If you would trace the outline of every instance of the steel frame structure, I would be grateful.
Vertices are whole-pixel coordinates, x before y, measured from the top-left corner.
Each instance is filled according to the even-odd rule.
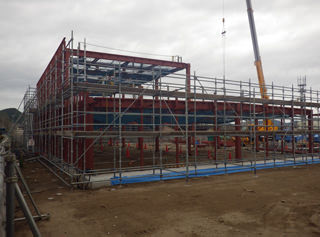
[[[222,169],[226,172],[237,167],[256,171],[258,164],[275,167],[279,164],[305,164],[319,162],[320,154],[318,142],[319,126],[319,92],[311,89],[302,93],[300,88],[271,85],[265,87],[271,92],[269,100],[259,98],[259,84],[250,81],[246,82],[199,76],[190,73],[190,64],[177,61],[170,61],[88,51],[86,42],[79,43],[74,50],[72,37],[68,42],[63,39],[37,84],[32,97],[25,95],[25,115],[29,115],[25,123],[25,134],[32,135],[35,141],[35,150],[41,158],[40,162],[44,164],[68,185],[89,184],[95,182],[94,176],[102,175],[113,184],[127,182],[131,173],[135,179],[137,174],[162,179],[170,177],[192,177],[208,173],[208,169]],[[278,130],[262,124],[265,119],[271,120]],[[249,141],[244,153],[244,137]],[[129,152],[138,151],[135,157],[130,157]],[[129,146],[136,142],[136,148]],[[31,87],[26,93],[30,94]]]

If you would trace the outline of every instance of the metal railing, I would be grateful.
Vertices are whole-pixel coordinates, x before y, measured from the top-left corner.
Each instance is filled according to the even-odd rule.
[[[8,153],[9,149],[9,139],[6,135],[2,135],[0,139],[0,189],[0,236],[5,236],[6,234],[6,225],[7,221],[6,214],[6,192],[5,173],[5,163],[6,165],[5,159],[5,155]]]
[[[4,173],[4,169],[5,165],[4,157],[0,154],[0,236],[5,236],[5,229],[6,217],[5,198],[6,194],[4,178],[5,177]]]

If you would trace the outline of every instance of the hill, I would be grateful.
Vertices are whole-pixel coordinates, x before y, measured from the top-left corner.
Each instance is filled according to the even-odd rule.
[[[11,125],[13,123],[18,119],[21,114],[21,112],[15,108],[7,108],[9,109],[0,110],[0,127],[4,127],[8,129]]]

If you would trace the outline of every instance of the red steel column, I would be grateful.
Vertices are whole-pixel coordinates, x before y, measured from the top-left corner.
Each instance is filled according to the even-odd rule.
[[[108,103],[109,106],[111,104],[112,106],[115,105],[115,100],[114,102],[115,98],[113,95],[111,98],[112,99],[112,103]],[[115,145],[113,143],[113,138],[110,137],[109,140],[109,145],[111,146]],[[110,125],[109,131],[113,131],[114,130],[114,126],[112,126]],[[115,119],[114,112],[112,115],[112,120],[109,121],[113,121]],[[107,124],[106,126],[108,126]]]
[[[291,125],[292,133],[292,154],[295,154],[295,144],[294,129],[294,109],[292,105],[291,107],[291,111],[292,121]]]
[[[179,146],[178,137],[175,137],[176,153],[176,164],[178,168],[180,161],[179,157],[180,159],[179,154],[180,156],[179,151]],[[176,124],[175,127],[175,131],[178,131],[178,124]],[[176,121],[178,121],[178,117],[177,116],[175,117]],[[176,114],[176,110],[174,113]]]
[[[196,139],[195,136],[192,136],[192,146],[195,148]],[[192,125],[192,130],[194,133],[195,129],[195,122],[193,122]]]
[[[144,166],[144,149],[143,144],[144,146],[144,141],[143,137],[139,137],[139,141],[140,155],[140,166]],[[143,131],[143,109],[140,109],[140,114],[141,112],[140,118],[140,122],[139,131]]]
[[[63,158],[66,163],[68,163],[68,140],[67,138],[63,138]],[[67,101],[64,101],[63,105],[64,107],[62,117],[64,127],[67,123],[67,116],[68,110],[67,105]],[[64,131],[67,129],[63,128],[63,132]]]
[[[191,144],[192,143],[191,140],[191,136],[188,136],[188,149],[189,155],[192,155],[192,151]]]
[[[144,125],[143,116],[143,96],[141,96],[139,97],[140,103],[140,122],[139,131],[143,131],[143,123]],[[139,137],[140,149],[140,166],[144,166],[144,149],[143,144],[144,140],[143,137]],[[141,87],[142,89],[142,86]]]
[[[157,152],[161,151],[160,150],[159,145],[159,136],[156,136],[155,147],[156,145],[155,150]],[[155,81],[155,90],[158,91],[159,87],[159,81],[157,78]],[[159,103],[159,98],[157,95],[155,98],[155,105],[159,108],[160,108]],[[159,131],[159,125],[156,126],[156,131]]]
[[[256,152],[259,152],[259,137],[257,134],[255,138],[256,148]],[[258,127],[259,123],[258,124],[258,119],[255,119],[255,127],[256,133],[258,131]]]
[[[159,152],[160,149],[159,146],[160,148],[159,143],[160,145],[159,141],[159,138],[157,135],[156,140],[156,147],[155,151],[158,152]],[[159,132],[159,127],[158,130]]]
[[[284,137],[285,136],[281,135],[281,154],[285,153],[284,152]],[[285,119],[281,118],[281,130],[283,133],[284,129],[284,120]]]
[[[190,78],[191,80],[190,68],[191,70],[190,64],[188,64],[186,68],[187,83],[187,92],[190,93],[190,89],[192,89],[190,87],[191,83]]]
[[[313,153],[314,148],[313,144],[314,146],[313,141],[313,132],[312,134],[313,126],[313,111],[311,110],[309,115],[308,118],[308,122],[309,138],[309,153]]]
[[[213,157],[215,161],[217,158],[217,146],[220,146],[216,143],[220,142],[218,140],[218,136],[216,135],[214,136],[213,137]],[[213,119],[213,126],[214,124],[213,130],[216,131],[216,128],[217,118],[215,117]],[[213,113],[214,117],[217,113],[216,112],[217,107],[216,109],[216,101],[213,106]]]
[[[125,145],[125,138],[123,135],[122,140],[122,146],[124,149]],[[125,131],[126,130],[126,126],[124,125],[122,125],[122,131]]]
[[[186,89],[189,94],[190,92],[191,79],[190,68],[190,64],[188,64],[186,68],[187,83],[187,87]],[[188,136],[188,151],[189,155],[192,155],[191,144],[191,136]],[[186,103],[188,103],[188,108],[190,108],[191,103],[190,99],[187,99]],[[187,125],[189,130],[190,128],[189,124],[186,124],[186,127]],[[189,114],[189,111],[188,112]]]
[[[235,139],[235,157],[236,159],[240,159],[242,158],[241,147],[241,140],[240,136],[236,136]],[[240,108],[240,104],[237,104],[236,111],[236,115],[237,117],[235,119],[235,129],[236,131],[240,131],[241,130],[240,117],[239,117],[241,113]]]
[[[235,157],[236,159],[240,159],[242,158],[241,155],[241,140],[240,136],[236,136],[235,141]],[[240,118],[236,117],[238,118],[235,118],[235,129],[236,131],[240,131],[241,129],[240,122]]]
[[[86,138],[85,141],[85,146],[88,150],[86,153],[86,161],[85,159],[86,167],[84,168],[91,170],[89,169],[93,169],[94,165],[94,146],[92,146],[91,145],[93,141],[93,139],[91,138]],[[93,114],[88,114],[87,112],[86,117],[86,123],[87,123],[86,127],[86,131],[93,131],[93,125],[87,125],[89,124],[93,124]],[[92,106],[90,102],[91,102],[89,97],[88,94],[86,95],[87,111],[92,111]],[[82,166],[82,162],[80,162],[81,167]],[[91,146],[90,148],[88,149],[89,146]]]
[[[264,126],[264,130],[266,133],[265,137],[264,135],[265,139],[265,149],[266,157],[269,157],[269,143],[268,139],[269,141],[268,137],[269,137],[267,132],[269,131],[269,127],[268,126],[269,120],[266,118],[268,114],[268,107],[266,104],[264,107],[264,118],[265,116],[264,123],[265,123]]]

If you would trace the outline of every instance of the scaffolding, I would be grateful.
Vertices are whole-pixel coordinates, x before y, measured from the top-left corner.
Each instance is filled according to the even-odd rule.
[[[31,142],[33,146],[33,136],[34,138],[33,131],[33,120],[34,122],[33,115],[37,108],[37,103],[36,98],[37,100],[36,93],[36,88],[31,87],[29,86],[26,91],[21,104],[23,109],[24,109],[23,114],[21,117],[23,116],[24,119],[22,120],[23,126],[23,145],[28,148],[29,147],[34,147],[30,144]],[[21,121],[19,117],[17,121]]]
[[[34,96],[28,97],[26,109],[25,129],[35,142],[35,150],[39,155],[39,161],[48,168],[67,185],[90,185],[94,183],[113,184],[182,178],[188,179],[193,177],[234,172],[251,171],[266,168],[315,163],[320,162],[319,137],[319,99],[318,90],[303,91],[292,86],[265,85],[270,94],[268,100],[260,98],[259,84],[249,81],[239,81],[200,76],[190,72],[190,64],[182,62],[181,58],[174,57],[172,61],[112,54],[87,50],[88,44],[84,41],[73,48],[73,37],[67,42],[63,39],[37,84],[35,91],[26,91]],[[264,121],[272,121],[272,126]]]

